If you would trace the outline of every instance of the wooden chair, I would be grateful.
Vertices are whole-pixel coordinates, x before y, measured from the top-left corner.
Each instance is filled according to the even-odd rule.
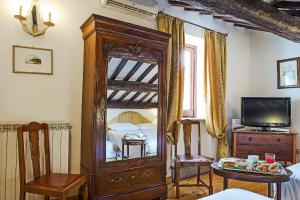
[[[20,183],[20,200],[25,200],[26,196],[26,192],[31,193],[43,195],[45,200],[48,200],[50,196],[52,197],[56,197],[60,200],[65,200],[68,192],[80,186],[82,187],[83,191],[83,199],[86,200],[88,199],[88,193],[86,185],[87,178],[86,175],[74,174],[66,174],[50,173],[50,164],[49,141],[48,125],[44,123],[40,124],[35,122],[32,122],[27,125],[23,125],[22,127],[18,128],[18,141],[19,161]],[[28,132],[30,146],[30,150],[32,162],[33,174],[34,180],[27,182],[26,181],[25,155],[24,150],[24,133]],[[44,139],[45,165],[45,175],[41,175],[40,157],[39,134],[40,129],[43,131]]]
[[[200,133],[200,120],[192,119],[183,119],[185,120],[176,121],[174,124],[174,134],[176,139],[178,134],[179,134],[180,126],[183,125],[185,155],[178,155],[177,150],[177,145],[178,141],[175,142],[175,175],[174,180],[175,178],[176,194],[176,198],[179,199],[180,195],[180,187],[186,187],[191,186],[193,187],[198,186],[202,186],[206,187],[209,191],[209,195],[213,193],[212,179],[212,175],[211,164],[213,163],[213,159],[207,157],[201,156]],[[181,185],[179,184],[180,178],[180,169],[186,167],[198,167],[197,179],[197,183],[195,184],[187,184]],[[197,125],[198,127],[198,155],[192,155],[191,152],[191,135],[192,125]],[[200,179],[201,170],[200,172],[200,168],[204,166],[208,167],[209,171],[208,170],[209,178],[209,186]]]

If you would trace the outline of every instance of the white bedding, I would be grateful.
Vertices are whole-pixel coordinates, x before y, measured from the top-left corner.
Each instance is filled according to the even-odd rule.
[[[119,146],[120,149],[122,149],[122,139],[125,134],[129,134],[142,133],[147,138],[146,141],[146,153],[148,154],[152,154],[152,155],[157,153],[157,129],[146,129],[144,130],[134,130],[126,131],[128,130],[121,131],[109,130],[107,136],[107,140]],[[130,146],[130,150],[130,154],[132,154],[131,152],[140,152],[140,147],[138,146]],[[138,156],[140,156],[140,154],[135,155]],[[133,149],[137,149],[136,151]]]
[[[115,153],[113,146],[114,148],[114,143],[110,141],[106,141],[106,158],[112,158],[116,157],[117,153],[116,151]]]
[[[285,183],[282,183],[282,199],[285,200],[300,200],[300,163],[296,163],[298,164],[293,165],[287,168],[290,169],[293,173],[294,174],[290,177],[290,181]]]
[[[240,189],[227,189],[227,190],[213,194],[213,195],[203,198],[200,199],[202,200],[273,200],[271,199],[266,197],[252,192]]]

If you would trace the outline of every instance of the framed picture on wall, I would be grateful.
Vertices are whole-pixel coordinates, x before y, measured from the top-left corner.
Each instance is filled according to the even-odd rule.
[[[13,48],[13,73],[21,73],[34,74],[53,75],[53,50],[51,49],[38,48],[32,47],[20,46],[14,45]]]
[[[298,58],[294,58],[282,60],[278,60],[277,63],[277,77],[278,89],[291,88],[299,88],[300,86],[300,57],[296,57]]]

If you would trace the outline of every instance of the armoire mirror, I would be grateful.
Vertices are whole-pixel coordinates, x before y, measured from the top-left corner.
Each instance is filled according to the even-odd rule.
[[[156,61],[116,55],[108,54],[107,65],[107,98],[106,139],[106,162],[125,160],[149,157],[157,155],[158,128],[157,124],[158,108],[158,78],[159,66]]]

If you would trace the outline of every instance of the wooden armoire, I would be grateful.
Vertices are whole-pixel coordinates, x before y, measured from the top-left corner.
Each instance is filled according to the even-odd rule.
[[[82,107],[81,152],[81,172],[88,174],[89,199],[111,199],[115,200],[134,199],[167,199],[166,172],[166,75],[167,53],[168,44],[170,36],[166,33],[105,17],[97,15],[91,15],[81,27],[83,33],[84,45],[84,61],[83,84]],[[108,162],[108,155],[106,151],[108,143],[107,137],[108,127],[107,113],[109,108],[131,109],[129,108],[150,109],[148,108],[157,108],[157,148],[154,154],[131,159],[116,157],[114,162]],[[112,64],[113,60],[121,62],[114,70],[113,74],[108,79],[108,66]],[[144,92],[146,95],[138,100],[130,101],[134,98],[124,98],[131,92],[135,92],[135,96]],[[157,74],[147,82],[143,81],[149,71],[155,68],[154,64],[157,69]],[[116,95],[119,91],[123,91],[122,98],[115,100],[109,97],[108,90],[112,90]],[[135,71],[142,65],[145,69],[137,79],[132,78]],[[115,78],[123,71],[129,71],[123,79]],[[131,63],[137,63],[130,70],[125,68]],[[149,92],[154,95],[146,101],[146,96],[150,96]],[[114,149],[120,149],[114,145]],[[148,65],[152,68],[146,68]]]

